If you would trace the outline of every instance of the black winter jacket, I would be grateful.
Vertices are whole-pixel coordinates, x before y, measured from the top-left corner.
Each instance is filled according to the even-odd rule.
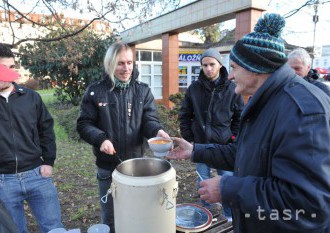
[[[98,167],[106,169],[111,169],[120,162],[118,157],[122,160],[139,157],[143,157],[143,143],[144,137],[149,138],[156,136],[158,131],[162,128],[158,118],[154,98],[148,85],[137,81],[138,71],[134,68],[131,81],[129,87],[125,90],[120,90],[115,87],[112,91],[113,84],[107,75],[103,80],[94,83],[89,86],[84,95],[82,101],[80,115],[77,121],[77,129],[82,139],[92,145],[94,154],[96,157],[96,163]],[[108,155],[100,151],[100,146],[107,138],[113,143],[117,156]]]
[[[235,94],[235,85],[232,81],[228,80],[228,73],[225,67],[223,65],[220,71],[220,79],[216,85],[208,80],[203,71],[200,72],[199,79],[189,86],[186,92],[179,115],[181,135],[186,140],[190,142],[201,143],[212,143],[225,144],[230,141],[232,136],[236,136],[239,128],[240,116],[244,103],[241,95]]]
[[[330,97],[330,88],[325,84],[317,80],[319,77],[319,75],[316,70],[312,69],[311,69],[306,77],[304,77],[304,81],[305,80],[321,89],[323,91]]]
[[[39,94],[33,91],[14,83],[15,89],[10,95],[7,103],[5,98],[0,95],[0,170],[0,174],[12,174],[22,172],[33,169],[43,164],[53,166],[56,156],[56,148],[55,137],[53,129],[54,122],[50,114],[44,104]]]

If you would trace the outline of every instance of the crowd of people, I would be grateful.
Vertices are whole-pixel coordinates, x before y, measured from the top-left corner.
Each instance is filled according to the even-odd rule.
[[[172,138],[175,145],[166,158],[173,160],[188,159],[197,164],[196,168],[202,179],[198,180],[198,193],[203,205],[222,203],[226,217],[233,220],[234,233],[295,233],[330,233],[330,107],[329,88],[316,80],[307,51],[298,49],[286,55],[281,33],[285,25],[285,19],[277,14],[266,14],[260,18],[253,31],[236,42],[230,53],[230,74],[222,64],[220,53],[211,47],[201,55],[201,70],[198,79],[186,91],[179,115],[181,134],[183,138]],[[15,65],[14,55],[9,48],[0,44],[0,147],[0,231],[6,233],[27,232],[24,210],[24,200],[28,203],[42,233],[46,233],[55,228],[62,228],[61,211],[57,192],[52,180],[52,174],[56,153],[53,119],[37,93],[17,84],[18,74],[14,71]],[[117,41],[109,47],[105,55],[103,79],[89,85],[83,97],[80,114],[77,120],[77,130],[83,140],[92,145],[96,161],[100,200],[108,192],[112,179],[111,174],[119,163],[128,159],[142,157],[144,153],[143,139],[157,136],[169,138],[158,117],[154,98],[148,85],[138,81],[139,74],[133,62],[133,50],[127,45]],[[116,232],[112,197],[105,203],[101,202],[101,222],[110,226],[111,233]],[[209,174],[211,168],[217,169],[218,175],[213,177]],[[250,96],[245,106],[242,96]]]

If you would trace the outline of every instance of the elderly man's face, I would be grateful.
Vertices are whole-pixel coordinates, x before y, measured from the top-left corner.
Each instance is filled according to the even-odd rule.
[[[247,96],[250,96],[254,94],[266,80],[266,75],[263,75],[251,72],[238,65],[238,64],[232,61],[230,62],[231,70],[228,76],[229,81],[230,80],[235,80],[236,85],[235,92],[235,93]]]
[[[305,65],[302,61],[301,59],[297,58],[289,58],[287,63],[289,64],[292,69],[296,72],[296,74],[302,77],[308,76],[307,75],[311,67],[309,65]]]

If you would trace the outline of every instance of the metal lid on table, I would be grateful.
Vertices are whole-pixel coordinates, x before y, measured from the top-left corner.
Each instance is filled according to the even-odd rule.
[[[194,204],[178,204],[176,207],[176,226],[177,230],[185,232],[199,232],[204,230],[208,228],[212,223],[212,217],[213,219],[211,212],[207,209],[201,206]]]

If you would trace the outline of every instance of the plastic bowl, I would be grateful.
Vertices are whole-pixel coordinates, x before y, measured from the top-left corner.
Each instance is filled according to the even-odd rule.
[[[104,224],[94,224],[96,225],[91,225],[93,226],[89,227],[87,233],[109,233],[110,231],[110,229],[108,225]]]
[[[148,144],[155,157],[163,157],[167,155],[168,155],[169,150],[172,148],[173,142],[171,139],[160,137],[153,137],[155,138],[151,138],[148,140]]]

